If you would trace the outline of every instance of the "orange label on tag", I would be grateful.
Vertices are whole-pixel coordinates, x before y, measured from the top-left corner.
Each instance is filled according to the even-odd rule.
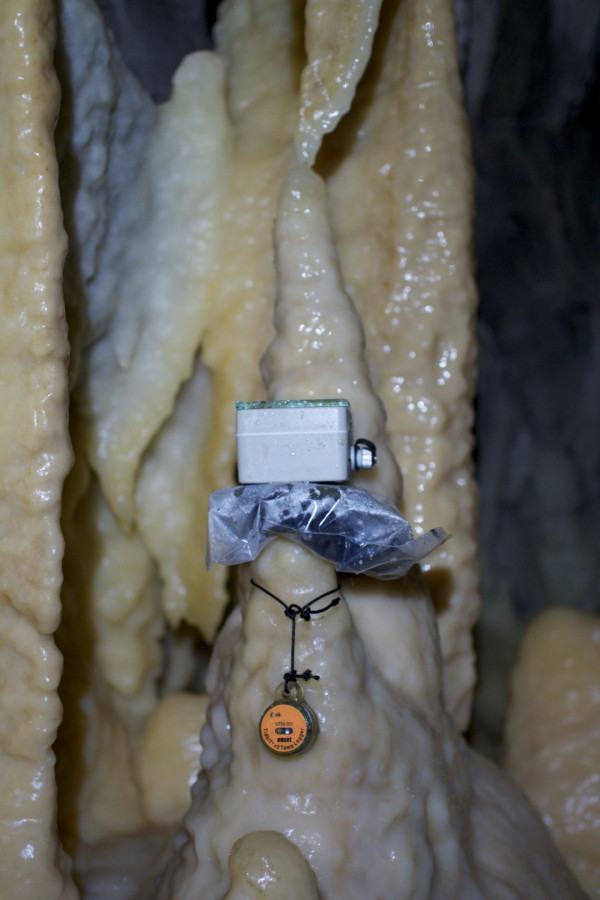
[[[297,706],[284,702],[280,702],[269,707],[263,715],[260,724],[260,732],[263,742],[268,749],[275,753],[283,755],[298,752],[310,738],[310,723],[301,709]]]

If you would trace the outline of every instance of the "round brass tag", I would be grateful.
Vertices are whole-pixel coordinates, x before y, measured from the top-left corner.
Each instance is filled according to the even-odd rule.
[[[269,706],[262,715],[259,726],[260,737],[265,747],[274,754],[283,757],[299,755],[309,749],[316,739],[318,732],[318,722],[315,712],[302,698],[300,689],[300,697],[290,690],[290,695],[287,700],[284,695]]]

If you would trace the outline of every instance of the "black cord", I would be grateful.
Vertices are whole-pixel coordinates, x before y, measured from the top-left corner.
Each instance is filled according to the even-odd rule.
[[[317,596],[302,606],[295,603],[287,604],[274,594],[259,584],[253,579],[249,579],[252,585],[266,594],[283,606],[286,616],[291,619],[292,625],[291,639],[290,670],[283,675],[285,685],[283,693],[288,695],[290,682],[296,683],[299,679],[306,681],[310,679],[319,680],[321,676],[313,674],[309,668],[302,673],[298,673],[295,668],[295,655],[296,621],[298,617],[309,622],[312,616],[323,613],[339,604],[340,598],[336,597],[326,606],[320,609],[312,609],[312,605],[322,599],[335,593],[339,592],[340,587],[339,583],[332,589]]]

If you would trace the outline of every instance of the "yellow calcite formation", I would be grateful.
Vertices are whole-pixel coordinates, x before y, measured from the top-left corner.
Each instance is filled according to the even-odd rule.
[[[190,449],[188,432],[178,427],[181,418],[171,417],[176,395],[185,416],[185,398],[192,395],[195,413],[186,420],[193,440],[198,433],[196,384],[203,390],[203,370],[194,360],[209,314],[207,274],[218,256],[220,211],[225,189],[230,138],[224,110],[224,64],[213,54],[197,54],[185,61],[177,76],[172,99],[160,111],[148,153],[128,200],[139,205],[134,220],[139,236],[133,240],[130,221],[114,264],[119,291],[95,299],[97,311],[104,308],[106,325],[90,348],[82,347],[72,410],[72,430],[79,467],[69,485],[63,526],[67,540],[63,622],[57,639],[67,658],[62,694],[66,712],[59,738],[60,825],[71,850],[80,839],[93,846],[117,832],[131,834],[151,824],[137,774],[137,746],[147,718],[158,700],[157,681],[170,667],[161,649],[167,620],[176,628],[184,616],[210,636],[218,624],[220,605],[200,606],[197,601],[204,566],[198,543],[204,491],[200,477],[191,491],[181,477],[178,461],[187,452],[191,471],[200,469],[201,439]],[[98,11],[81,4],[80,28],[100,30]],[[180,230],[171,231],[168,221],[179,220]],[[103,96],[104,103],[114,104],[116,98]],[[188,382],[187,390],[179,394],[181,382]],[[81,760],[76,768],[68,760]]]
[[[592,898],[600,895],[600,618],[570,609],[554,609],[544,613],[531,624],[523,640],[512,677],[511,698],[506,726],[506,768],[532,801],[585,889]]]
[[[517,791],[467,751],[443,707],[441,673],[433,608],[425,590],[416,588],[399,596],[396,584],[390,590],[385,636],[378,620],[371,627],[389,646],[408,629],[410,637],[398,655],[409,656],[414,678],[394,680],[399,667],[384,673],[379,647],[362,637],[362,623],[377,616],[379,602],[358,586],[351,606],[340,589],[341,602],[296,626],[296,666],[320,677],[308,680],[303,692],[319,719],[320,733],[311,749],[295,759],[273,758],[258,738],[257,725],[288,665],[289,641],[282,606],[255,585],[299,607],[337,587],[335,567],[292,543],[278,537],[240,577],[240,605],[224,628],[222,649],[218,642],[207,684],[211,698],[203,738],[203,766],[185,824],[187,840],[161,880],[159,900],[252,896],[258,877],[266,878],[265,896],[281,896],[278,885],[313,873],[321,898],[393,897],[397,900],[504,898],[507,882],[516,896],[542,900],[552,891],[565,898],[583,898],[540,823]],[[318,176],[306,168],[291,169],[283,184],[274,232],[278,281],[275,315],[276,334],[263,363],[269,397],[320,393],[325,376],[334,395],[338,389],[350,396],[359,417],[377,406],[362,358],[362,331],[343,285],[327,222],[325,190]],[[396,469],[386,451],[380,489],[397,490]],[[527,837],[523,843],[511,842],[515,819],[520,820]],[[285,854],[272,839],[273,831],[286,836]],[[245,840],[252,846],[252,859],[241,855]],[[530,853],[539,855],[540,865],[530,866]],[[294,844],[300,854],[290,854],[287,842]],[[354,614],[362,604],[363,618]]]
[[[325,186],[319,176],[305,166],[291,168],[283,182],[274,233],[277,255],[278,286],[275,315],[276,335],[262,361],[262,369],[269,397],[275,401],[292,397],[315,398],[328,396],[350,400],[354,434],[367,436],[377,444],[377,466],[366,474],[359,470],[352,475],[353,483],[393,501],[399,497],[401,476],[397,464],[386,443],[384,410],[373,388],[364,356],[364,335],[359,317],[343,286],[336,252],[327,215]]]
[[[453,538],[434,553],[422,566],[437,610],[444,667],[444,690],[447,706],[461,730],[468,724],[474,680],[474,661],[471,632],[479,608],[475,534],[476,492],[471,464],[475,351],[474,325],[475,297],[471,257],[472,182],[469,144],[456,61],[452,6],[443,0],[408,0],[384,5],[371,59],[351,110],[317,162],[327,181],[333,230],[345,282],[364,323],[372,381],[387,411],[389,441],[404,478],[403,511],[418,533],[440,523]]]
[[[350,109],[357,85],[369,60],[382,0],[307,0],[305,11],[305,40],[307,59],[301,78],[298,130],[295,141],[298,158],[309,165],[313,165],[324,135],[333,131],[342,116]]]
[[[233,847],[229,863],[232,885],[224,900],[318,900],[319,895],[313,873],[297,848],[280,833],[272,832],[253,832],[240,839]]]
[[[327,395],[346,397],[350,399],[355,433],[368,436],[377,443],[378,463],[373,471],[352,473],[352,482],[395,504],[401,497],[401,475],[387,442],[384,411],[372,384],[364,355],[365,341],[360,319],[345,289],[328,218],[325,186],[319,176],[305,166],[292,169],[284,181],[274,233],[277,251],[278,289],[275,314],[277,333],[263,360],[263,369],[270,396],[275,399],[297,396],[317,397]],[[437,669],[430,654],[415,655],[414,648],[428,641],[434,626],[432,611],[423,584],[413,578],[389,585],[366,577],[350,579],[345,588],[353,613],[353,620],[383,677],[396,687],[409,692],[427,717],[432,714],[427,697],[438,676]]]
[[[179,823],[187,811],[190,804],[190,789],[196,780],[200,765],[201,745],[198,737],[207,711],[208,697],[182,692],[173,692],[160,701],[150,715],[139,743],[137,767],[142,790],[142,800],[147,817],[155,825],[166,825]]]
[[[0,438],[0,776],[0,896],[31,900],[76,898],[66,859],[57,845],[53,742],[62,713],[57,691],[62,665],[52,637],[60,616],[61,561],[63,544],[59,526],[62,484],[72,459],[67,431],[66,398],[67,345],[61,279],[66,246],[61,213],[53,135],[59,100],[59,87],[52,63],[55,29],[53,6],[50,2],[25,3],[20,0],[8,0],[0,6],[0,304],[3,325],[0,331],[0,372],[2,423]]]
[[[218,55],[202,53],[187,60],[175,79],[173,99],[160,111],[138,181],[124,202],[139,204],[114,263],[117,289],[105,298],[94,295],[94,321],[105,323],[88,348],[83,345],[72,419],[79,475],[68,495],[65,617],[60,642],[69,658],[63,690],[68,721],[61,734],[62,758],[69,759],[77,746],[87,761],[74,783],[68,767],[60,767],[63,829],[72,833],[75,807],[79,833],[92,844],[109,836],[112,829],[131,831],[143,826],[145,808],[134,773],[138,742],[157,697],[154,685],[162,667],[160,642],[167,622],[176,629],[185,620],[212,641],[228,597],[223,569],[204,570],[205,510],[209,492],[234,482],[233,402],[263,395],[258,362],[271,337],[269,322],[276,286],[271,230],[283,177],[293,163],[298,111],[308,96],[307,73],[316,60],[325,85],[336,82],[347,109],[370,53],[378,5],[356,6],[338,62],[353,72],[349,83],[338,82],[332,56],[327,63],[323,40],[334,28],[335,9],[327,7],[327,29],[316,27],[323,11],[317,3],[310,7],[304,70],[302,3],[261,0],[257,5],[239,1],[224,4],[216,34]],[[353,400],[356,428],[379,441],[380,466],[363,484],[396,501],[400,495],[397,467],[385,446],[382,408],[369,382],[364,358],[336,387]],[[473,599],[457,589],[444,615],[456,625],[443,631],[442,650],[447,661],[460,657],[447,677],[447,703],[461,725],[466,725],[472,680],[469,630],[474,608]],[[393,665],[386,663],[389,677],[412,685],[415,703],[431,666],[412,650],[433,626],[412,608],[415,591],[419,610],[423,587],[402,587],[404,620],[395,619]],[[362,579],[347,590],[369,647],[381,646],[378,658],[387,659],[388,605],[396,602],[390,586],[364,584]],[[335,321],[319,380],[314,366],[297,390],[328,392],[343,347],[345,330],[356,313]],[[440,197],[467,233],[466,156],[456,158],[463,182]],[[441,80],[442,100],[431,90],[422,117],[429,122],[444,102],[458,108],[458,83]],[[467,246],[454,242],[446,249],[456,274],[451,288],[469,283]],[[436,507],[434,489],[429,509],[414,510],[417,529],[447,523],[448,503]],[[367,361],[374,381],[391,337],[369,343]],[[450,334],[465,327],[465,319],[444,301],[438,310]],[[447,152],[446,132],[465,127],[456,114],[435,135],[434,154]],[[448,16],[435,26],[445,34],[441,66],[453,71]],[[453,453],[469,456],[468,420],[453,435]],[[451,519],[455,546],[466,546],[470,521]],[[463,554],[455,579],[474,585],[473,560]],[[369,198],[380,207],[382,220],[393,212],[397,196]],[[333,176],[325,181],[331,207],[343,209]],[[377,617],[364,616],[360,597],[367,593],[379,611]],[[414,52],[400,68],[410,84],[421,75],[412,71]],[[91,546],[99,561],[97,570],[81,563]],[[443,465],[433,444],[423,466]],[[465,468],[462,495],[475,497]],[[458,373],[471,352],[469,342],[456,362]],[[387,155],[396,158],[389,142],[405,138],[390,131]],[[383,81],[386,95],[406,89]],[[405,43],[397,41],[398,65],[406,55]],[[325,100],[313,94],[311,110],[318,111]],[[401,341],[390,354],[401,360],[405,352]],[[112,735],[108,757],[103,750],[105,733]],[[387,260],[394,230],[389,243],[376,253]],[[466,404],[471,382],[462,382]],[[280,383],[278,397],[291,388]],[[359,64],[352,54],[361,45]],[[96,472],[87,475],[87,458]]]
[[[210,424],[203,454],[200,481],[205,492],[198,510],[202,517],[201,540],[206,536],[206,508],[210,492],[235,482],[234,403],[241,399],[258,399],[264,394],[258,363],[272,336],[271,323],[275,281],[271,233],[280,184],[293,158],[292,140],[297,99],[297,84],[303,60],[301,23],[303,3],[298,0],[261,0],[257,3],[244,1],[223,4],[215,31],[215,43],[227,69],[228,110],[232,131],[233,156],[228,196],[222,211],[226,240],[219,259],[214,291],[213,315],[202,345],[202,360],[211,372]],[[201,591],[195,601],[201,609],[211,611],[215,624],[208,636],[211,641],[229,598],[226,588],[226,572],[220,567],[203,574]]]
[[[197,349],[214,314],[211,304],[210,282],[219,252],[223,225],[222,212],[228,178],[231,137],[224,106],[224,66],[215,54],[194,54],[183,63],[175,78],[172,100],[162,107],[140,179],[140,190],[129,199],[139,203],[137,236],[129,235],[117,260],[119,293],[111,299],[115,306],[106,335],[94,343],[84,357],[80,386],[76,390],[76,407],[83,424],[84,448],[110,506],[122,526],[129,531],[135,519],[135,484],[143,455],[172,412],[178,390],[191,374]],[[165,580],[164,609],[171,622],[176,625],[184,616],[211,637],[217,624],[208,609],[198,608],[189,598],[198,594],[197,580],[177,591],[177,572],[172,569],[173,543],[186,540],[180,529],[159,529],[165,515],[162,506],[152,505],[146,491],[143,498],[146,538]],[[155,458],[154,469],[161,466]]]
[[[65,87],[83,95],[62,122],[64,201],[72,248],[67,271],[73,343],[71,431],[76,463],[64,493],[65,581],[58,643],[65,655],[62,723],[56,746],[60,829],[84,897],[232,900],[286,897],[502,900],[505,896],[582,898],[531,809],[500,775],[469,752],[456,731],[467,724],[473,678],[470,630],[476,611],[470,436],[474,346],[470,238],[471,175],[449,0],[308,0],[224,0],[216,32],[216,52],[189,56],[175,75],[173,98],[158,111],[138,166],[120,161],[131,177],[112,180],[111,166],[139,122],[153,120],[136,107],[139,89],[126,84],[92,0],[62,0]],[[59,102],[53,67],[54,9],[48,0],[6,0],[0,11],[1,202],[3,431],[0,440],[2,622],[0,732],[3,831],[0,841],[1,896],[73,900],[77,895],[58,844],[52,746],[61,713],[57,690],[62,661],[51,636],[59,621],[62,543],[59,525],[62,484],[71,459],[66,422],[67,347],[60,279],[64,250],[52,133]],[[256,724],[289,663],[289,622],[271,598],[249,586],[249,574],[288,602],[304,602],[337,584],[334,567],[279,539],[236,578],[240,602],[218,631],[230,594],[224,569],[203,570],[207,496],[235,480],[233,403],[273,397],[332,395],[351,399],[356,430],[378,442],[379,468],[353,480],[396,503],[402,498],[399,462],[405,477],[404,510],[419,531],[441,524],[455,536],[430,564],[395,584],[346,578],[338,606],[298,626],[297,657],[322,677],[305,688],[322,733],[309,753],[293,761],[272,758],[259,743]],[[199,682],[195,645],[217,635],[206,683],[210,700],[184,691]],[[198,763],[200,725],[208,702],[201,775],[188,794]],[[172,854],[169,840],[192,800]]]

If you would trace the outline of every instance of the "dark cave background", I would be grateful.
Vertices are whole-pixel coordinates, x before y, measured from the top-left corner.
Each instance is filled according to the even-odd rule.
[[[477,196],[474,234],[480,297],[476,464],[481,493],[480,524],[483,611],[476,634],[479,674],[471,741],[491,757],[499,753],[509,674],[524,624],[547,605],[566,605],[600,613],[600,202],[600,2],[592,0],[456,0],[460,58],[477,176]],[[168,98],[173,71],[186,53],[210,46],[210,30],[217,14],[215,0],[96,0],[128,64],[157,102]]]

